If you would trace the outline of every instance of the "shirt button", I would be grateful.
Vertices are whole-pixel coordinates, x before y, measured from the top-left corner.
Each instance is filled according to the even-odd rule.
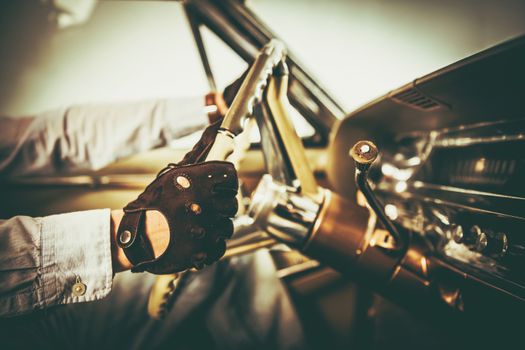
[[[77,277],[76,281],[77,282],[73,285],[72,290],[73,295],[79,297],[79,296],[83,296],[86,292],[86,286],[85,284],[81,282],[79,277]]]

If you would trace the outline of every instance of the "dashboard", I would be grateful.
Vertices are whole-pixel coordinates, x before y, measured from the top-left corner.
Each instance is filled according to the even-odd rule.
[[[441,299],[457,310],[473,309],[481,312],[507,305],[509,310],[523,309],[525,297],[525,186],[523,181],[525,173],[525,114],[520,101],[525,91],[523,84],[525,80],[525,38],[521,37],[487,50],[418,79],[375,100],[345,118],[337,127],[330,146],[327,174],[334,191],[350,198],[355,198],[357,189],[353,179],[355,167],[347,152],[359,140],[371,140],[379,147],[380,156],[369,171],[369,184],[382,206],[383,212],[396,227],[422,240],[429,248],[434,268],[447,275],[437,285]],[[447,283],[455,279],[460,282]]]
[[[385,205],[387,215],[404,228],[416,232],[431,241],[439,257],[466,272],[520,300],[525,299],[525,275],[523,271],[525,260],[525,202],[523,182],[525,159],[525,120],[515,120],[480,124],[433,132],[417,136],[412,134],[399,142],[404,146],[392,155],[385,156],[379,167],[375,169],[377,179],[376,190]]]

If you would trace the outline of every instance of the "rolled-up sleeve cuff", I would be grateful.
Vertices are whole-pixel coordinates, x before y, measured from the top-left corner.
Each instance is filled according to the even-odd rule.
[[[48,216],[41,219],[42,264],[40,274],[40,279],[43,303],[44,307],[59,304],[82,302],[97,300],[105,297],[111,291],[113,273],[112,269],[110,231],[110,209],[103,209]],[[78,282],[85,286],[85,291],[78,287]]]

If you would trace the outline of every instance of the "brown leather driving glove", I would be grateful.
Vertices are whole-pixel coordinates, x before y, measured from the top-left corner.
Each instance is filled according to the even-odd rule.
[[[176,164],[171,163],[158,174],[156,178],[137,199],[129,203],[124,209],[125,214],[119,226],[117,234],[117,242],[133,265],[132,272],[148,271],[157,274],[175,273],[190,268],[200,268],[217,260],[225,253],[225,240],[233,234],[233,225],[231,219],[237,211],[237,202],[236,198],[238,183],[236,171],[232,163],[223,161],[204,161],[213,143],[221,121],[219,120],[207,128],[200,139],[191,151],[187,153],[181,162]],[[151,243],[143,229],[146,210],[157,210],[163,214],[168,223],[170,231],[170,240],[164,253],[155,259]]]

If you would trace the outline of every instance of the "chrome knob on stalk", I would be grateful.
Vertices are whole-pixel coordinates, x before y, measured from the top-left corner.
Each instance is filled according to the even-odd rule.
[[[390,234],[394,241],[390,246],[394,247],[394,250],[399,250],[406,244],[406,240],[403,240],[395,226],[385,213],[383,209],[384,207],[376,197],[373,192],[368,182],[368,172],[372,164],[377,158],[379,154],[378,148],[373,142],[365,140],[357,142],[349,151],[350,156],[354,159],[356,167],[355,181],[358,188],[364,195],[369,205],[385,228]]]
[[[361,171],[367,171],[371,165],[376,159],[378,155],[378,149],[375,144],[370,141],[358,141],[350,150],[350,154],[356,163],[359,167]]]

